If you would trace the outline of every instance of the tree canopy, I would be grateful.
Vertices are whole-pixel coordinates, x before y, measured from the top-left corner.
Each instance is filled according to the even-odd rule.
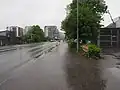
[[[98,31],[101,26],[102,26],[100,21],[104,19],[102,17],[105,12],[106,14],[107,7],[104,0],[79,0],[78,9],[78,16],[79,24],[78,22],[79,33],[79,37],[80,39],[95,40],[97,37]],[[67,6],[67,15],[65,19],[65,20],[62,21],[62,26],[61,26],[63,30],[65,30],[67,38],[70,39],[76,39],[77,37],[77,0],[73,0],[72,3]]]
[[[42,29],[41,29],[39,25],[33,25],[30,30],[29,29],[27,33],[24,37],[24,40],[27,42],[31,43],[40,42],[44,40],[45,38],[44,37],[44,33]]]

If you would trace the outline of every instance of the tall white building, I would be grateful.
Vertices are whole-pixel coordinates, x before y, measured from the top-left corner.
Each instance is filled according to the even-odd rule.
[[[22,37],[23,35],[23,28],[22,28],[18,26],[10,26],[6,28],[6,30],[14,32],[16,37]]]
[[[46,26],[45,25],[44,30],[45,37],[49,37],[51,39],[59,39],[59,32],[57,28],[57,26]]]
[[[23,32],[24,35],[27,34],[28,31],[31,30],[32,26],[26,26]]]

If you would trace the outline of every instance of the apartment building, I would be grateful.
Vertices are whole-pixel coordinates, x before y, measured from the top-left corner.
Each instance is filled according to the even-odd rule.
[[[6,32],[9,32],[9,43],[12,44],[21,44],[22,42],[23,32],[23,28],[22,28],[18,26],[8,26],[10,27],[6,27]]]
[[[32,26],[25,26],[24,30],[23,31],[23,35],[27,34],[28,31],[32,29]]]
[[[45,37],[47,37],[54,40],[55,39],[59,39],[59,32],[57,28],[57,26],[46,26],[45,25],[44,30]]]

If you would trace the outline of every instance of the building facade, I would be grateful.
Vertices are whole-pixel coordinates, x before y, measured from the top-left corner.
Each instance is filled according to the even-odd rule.
[[[103,28],[102,27],[99,31],[98,42],[98,46],[102,47],[103,48],[120,48],[120,17],[118,17],[114,19],[114,23],[109,24],[107,27]]]
[[[57,26],[46,26],[45,25],[44,30],[45,37],[47,37],[54,40],[57,39],[59,39],[59,29],[58,31]]]
[[[23,28],[16,26],[8,26],[10,27],[6,27],[6,31],[9,32],[9,43],[13,45],[16,44],[22,44],[23,42],[22,43],[23,32]]]
[[[5,29],[14,33],[15,37],[22,37],[23,35],[23,28],[16,26],[12,26],[8,27]]]
[[[101,28],[100,30],[100,34],[98,38],[98,45],[103,48],[120,48],[120,28]]]
[[[27,34],[28,31],[32,29],[32,26],[26,26],[23,32],[23,35]]]
[[[9,43],[10,34],[9,36],[10,32],[5,30],[6,31],[0,31],[0,46],[9,45],[10,41]]]

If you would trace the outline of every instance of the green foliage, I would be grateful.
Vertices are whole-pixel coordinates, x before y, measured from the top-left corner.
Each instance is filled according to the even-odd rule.
[[[92,41],[96,40],[96,39],[98,35],[98,31],[99,29],[102,25],[100,24],[103,19],[102,17],[105,12],[106,12],[107,8],[107,7],[104,1],[102,0],[79,0],[79,9],[78,13],[79,17],[78,15],[79,23],[78,22],[79,26],[79,37],[80,35],[79,39],[85,40],[89,40]],[[77,4],[77,0],[73,0],[73,2],[69,5],[67,7],[67,15],[64,21],[62,21],[62,26],[61,26],[64,31],[65,29],[66,34],[65,32],[67,38],[70,39],[76,39],[77,37],[76,32],[77,34]]]
[[[43,30],[37,25],[33,25],[32,27],[23,38],[24,41],[28,43],[34,43],[44,41],[45,39]]]
[[[77,44],[73,41],[75,40],[72,40],[72,39],[68,41],[68,44],[69,48],[75,48]]]
[[[93,56],[97,57],[101,57],[100,56],[101,49],[95,45],[93,44],[89,44],[88,47],[88,52],[85,54],[89,57],[95,57]]]
[[[79,50],[80,52],[84,52],[82,47],[80,46]]]

